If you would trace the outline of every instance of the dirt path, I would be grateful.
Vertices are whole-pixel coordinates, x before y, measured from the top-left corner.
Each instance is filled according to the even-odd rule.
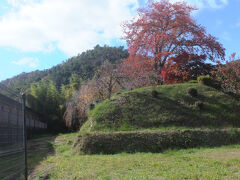
[[[74,137],[72,137],[52,136],[51,137],[47,137],[35,139],[28,142],[28,159],[29,171],[29,175],[28,179],[31,180],[35,179],[44,180],[49,178],[48,175],[55,167],[55,164],[51,163],[47,165],[41,165],[41,161],[45,159],[50,156],[55,156],[56,152],[54,147],[62,143],[66,143],[68,141],[72,141]]]

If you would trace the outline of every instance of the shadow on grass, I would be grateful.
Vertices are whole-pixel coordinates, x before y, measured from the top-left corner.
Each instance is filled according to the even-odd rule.
[[[13,143],[5,146],[1,146],[0,149],[0,179],[14,179],[19,180],[24,179],[24,171],[25,167],[24,163],[24,159],[23,142],[19,143]],[[28,174],[32,174],[31,173],[43,159],[50,155],[54,155],[54,147],[53,147],[56,136],[50,136],[46,137],[38,136],[41,138],[36,138],[28,140],[27,139],[28,167]],[[31,179],[35,179],[33,178],[28,178]]]
[[[28,150],[28,169],[29,179],[35,179],[37,175],[36,175],[34,171],[35,171],[40,163],[49,156],[50,156],[55,154],[54,143],[56,139],[56,136],[47,136],[49,137],[44,137],[36,138],[28,140],[27,148]],[[44,179],[47,179],[48,173],[47,171],[45,174],[44,174],[40,176]]]

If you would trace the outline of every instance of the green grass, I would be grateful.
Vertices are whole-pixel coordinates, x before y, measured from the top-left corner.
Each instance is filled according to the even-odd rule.
[[[39,179],[46,176],[50,179],[67,179],[71,180],[80,179],[96,179],[115,180],[134,179],[138,180],[153,179],[171,179],[175,180],[182,179],[240,179],[240,145],[235,145],[210,148],[194,148],[182,150],[170,149],[163,151],[163,153],[141,153],[129,154],[125,152],[119,154],[109,155],[80,155],[76,150],[79,132],[70,134],[62,134],[58,136],[60,138],[51,142],[46,142],[48,147],[53,148],[54,154],[49,154],[44,156],[36,154],[39,158],[30,156],[30,162],[32,161],[30,169],[35,169],[33,179]],[[124,91],[114,95],[111,99],[100,103],[89,113],[89,119],[82,127],[80,133],[83,135],[88,132],[98,133],[100,132],[131,131],[151,133],[158,131],[166,132],[170,131],[196,129],[218,129],[222,128],[231,129],[234,127],[240,127],[240,103],[229,96],[210,87],[195,83],[187,83],[183,84],[167,85],[162,86],[141,88],[130,91]],[[186,91],[190,88],[197,88],[199,96],[195,97],[191,97]],[[204,106],[201,110],[195,105],[198,102],[203,102]],[[155,89],[158,93],[158,97],[153,97],[152,92]],[[89,128],[92,124],[92,129]]]
[[[240,145],[225,146],[216,148],[198,148],[183,150],[169,150],[162,153],[142,153],[130,154],[124,153],[112,155],[78,155],[73,152],[72,145],[66,142],[64,143],[56,144],[54,146],[56,154],[48,157],[42,160],[38,168],[38,175],[36,179],[40,178],[43,173],[48,172],[49,179],[67,179],[71,180],[78,179],[121,179],[134,179],[138,180],[153,179],[218,179],[240,179]],[[48,167],[54,167],[49,170]]]
[[[10,175],[14,175],[14,173],[19,172],[19,174],[24,174],[24,158],[23,153],[19,153],[15,154],[3,157],[0,157],[0,179],[2,179]]]
[[[59,132],[58,137],[66,137],[64,138],[70,137],[74,137],[79,135],[78,132],[74,132],[70,133],[60,133]]]
[[[91,131],[128,131],[142,129],[156,129],[166,127],[181,127],[185,128],[204,127],[212,128],[227,127],[240,127],[240,103],[229,96],[210,87],[196,83],[185,83],[183,84],[165,85],[161,86],[140,88],[130,91],[124,91],[115,95],[109,100],[107,100],[97,105],[89,114],[89,119],[83,126],[81,129],[82,132],[90,132],[90,125],[93,124]],[[190,88],[197,88],[199,96],[195,97],[191,97],[186,91]],[[196,102],[203,102],[204,106],[201,110],[196,106]],[[155,89],[158,93],[158,97],[153,97],[152,92]]]

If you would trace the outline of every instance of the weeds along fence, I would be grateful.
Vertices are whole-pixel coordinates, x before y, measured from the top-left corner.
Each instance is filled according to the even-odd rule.
[[[24,174],[25,170],[24,157],[24,150],[25,152],[24,143],[24,121],[23,117],[22,104],[19,103],[5,96],[0,94],[0,179],[8,180],[15,179],[25,179]],[[25,108],[25,114],[26,124],[27,136],[30,136],[34,134],[39,133],[47,129],[47,125],[39,120],[41,120],[41,117],[39,114],[28,108]]]

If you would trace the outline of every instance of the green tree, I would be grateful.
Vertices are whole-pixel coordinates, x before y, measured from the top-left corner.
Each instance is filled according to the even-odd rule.
[[[44,118],[44,120],[48,125],[49,129],[54,132],[57,132],[63,130],[64,126],[63,119],[64,105],[63,107],[64,102],[63,99],[61,95],[52,81],[40,81],[42,82],[32,84],[31,87],[31,91],[30,95],[27,96],[27,104],[33,109],[38,112],[42,114]]]
[[[80,87],[83,81],[81,77],[74,73],[74,75],[73,73],[69,79],[69,83],[68,85],[64,85],[64,83],[61,87],[61,93],[63,97],[66,101],[71,99],[76,92]]]

